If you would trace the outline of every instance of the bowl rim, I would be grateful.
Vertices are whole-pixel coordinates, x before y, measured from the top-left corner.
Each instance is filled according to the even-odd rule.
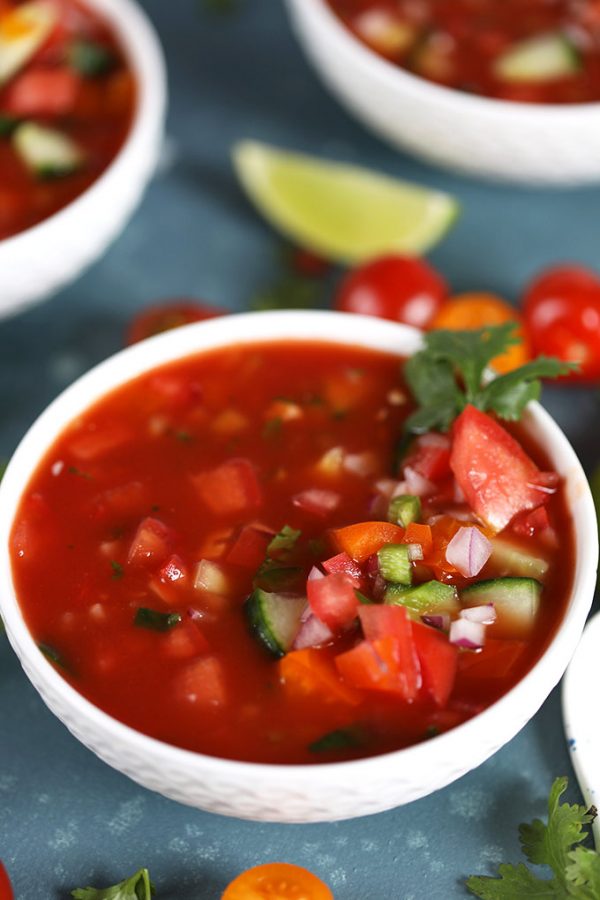
[[[299,15],[312,15],[319,19],[318,26],[327,30],[335,46],[343,52],[354,55],[356,63],[371,70],[371,75],[385,82],[390,89],[397,90],[399,83],[412,90],[418,99],[455,106],[458,114],[462,111],[483,114],[491,118],[502,119],[509,116],[521,119],[536,119],[535,124],[557,124],[557,119],[572,120],[576,118],[597,117],[600,113],[600,101],[594,101],[570,104],[521,102],[470,94],[429,81],[398,66],[378,54],[355,36],[334,13],[325,0],[286,0],[289,7]]]
[[[532,717],[561,677],[581,635],[594,592],[598,551],[596,516],[589,486],[577,457],[562,430],[538,403],[531,403],[526,414],[528,428],[540,429],[549,441],[554,463],[558,460],[579,511],[573,523],[576,552],[574,577],[569,601],[561,626],[536,663],[512,689],[489,707],[458,726],[425,742],[383,754],[349,761],[302,764],[272,764],[225,759],[177,747],[137,731],[95,706],[65,680],[39,650],[22,616],[13,583],[9,539],[20,499],[38,465],[64,430],[80,414],[116,388],[170,362],[222,347],[278,341],[307,341],[371,348],[406,358],[420,346],[421,333],[410,327],[366,316],[325,311],[271,311],[235,314],[188,325],[156,336],[122,350],[92,368],[56,397],[32,424],[15,451],[0,485],[0,610],[10,642],[31,681],[31,672],[56,696],[88,728],[114,739],[114,747],[124,746],[190,773],[232,778],[253,775],[275,787],[292,777],[315,784],[344,780],[345,773],[367,774],[373,781],[382,777],[389,762],[418,767],[439,765],[439,757],[460,759],[466,743],[481,741],[496,718],[510,718],[506,713],[516,696],[535,698],[525,721]],[[501,740],[491,752],[511,738],[525,722]],[[492,755],[488,753],[478,762],[467,765],[458,775]]]
[[[14,252],[18,244],[23,244],[29,240],[45,240],[50,229],[65,222],[89,202],[93,202],[110,182],[115,172],[124,166],[138,144],[146,142],[148,136],[152,137],[165,116],[167,87],[167,74],[165,58],[158,35],[148,15],[137,0],[84,0],[84,4],[103,17],[113,31],[124,53],[127,62],[135,78],[136,92],[133,114],[125,140],[107,167],[90,185],[63,207],[37,223],[8,237],[0,240],[0,256]]]

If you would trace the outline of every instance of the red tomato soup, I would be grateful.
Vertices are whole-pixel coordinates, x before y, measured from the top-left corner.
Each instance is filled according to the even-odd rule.
[[[574,0],[451,0],[327,0],[332,9],[358,38],[377,53],[401,67],[430,81],[466,92],[508,100],[545,103],[580,103],[600,100],[600,9],[597,3]]]
[[[0,240],[9,237],[42,221],[68,204],[89,187],[109,165],[123,145],[132,121],[136,90],[131,70],[113,31],[100,16],[75,0],[0,0]]]
[[[221,757],[273,763],[314,763],[373,755],[408,746],[455,726],[487,707],[519,680],[548,644],[563,614],[574,568],[572,530],[561,487],[538,446],[523,447],[495,420],[469,406],[456,421],[451,436],[430,432],[399,448],[402,423],[410,409],[395,355],[319,342],[281,342],[219,349],[159,368],[110,393],[72,423],[46,455],[23,496],[12,532],[11,547],[17,595],[32,635],[63,677],[94,704],[137,730],[175,745]],[[469,456],[492,477],[485,492],[464,482]],[[477,575],[465,573],[464,540],[475,555],[490,544]]]

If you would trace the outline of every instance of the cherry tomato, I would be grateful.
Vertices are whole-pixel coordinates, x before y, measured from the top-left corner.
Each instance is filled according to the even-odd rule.
[[[240,874],[226,889],[220,900],[281,900],[300,900],[334,900],[332,892],[326,884],[305,868],[287,863],[269,863],[254,867]]]
[[[431,324],[432,328],[455,330],[474,330],[489,325],[496,325],[511,321],[516,322],[519,326],[519,336],[522,342],[513,346],[505,353],[495,358],[491,363],[497,372],[504,373],[522,365],[531,358],[520,315],[515,308],[493,294],[482,292],[474,292],[457,295],[448,300],[434,318]]]
[[[13,893],[10,881],[5,869],[0,861],[0,900],[13,900]]]
[[[525,294],[524,303],[524,316],[534,353],[554,356],[566,361],[579,362],[580,370],[568,376],[569,381],[595,382],[600,380],[600,278],[590,271],[578,266],[562,266],[547,271],[532,283]]]
[[[130,345],[168,330],[184,325],[223,315],[224,310],[192,300],[183,299],[169,301],[144,309],[134,317],[127,331],[126,338],[126,343]]]
[[[447,287],[440,275],[421,259],[397,256],[386,256],[367,263],[351,271],[343,280],[336,295],[334,305],[337,310],[370,315],[403,323],[420,328],[427,328],[447,296]]]

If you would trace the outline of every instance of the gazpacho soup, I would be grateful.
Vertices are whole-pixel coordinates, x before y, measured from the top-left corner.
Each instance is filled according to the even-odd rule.
[[[466,92],[507,100],[546,103],[572,103],[600,101],[600,11],[597,3],[574,0],[476,0],[372,0],[328,0],[329,5],[359,40],[383,57],[403,68],[430,81]]]
[[[109,165],[123,145],[132,121],[136,91],[133,75],[113,30],[98,14],[76,0],[0,0],[0,239],[7,238],[42,221],[68,204],[89,187]]]
[[[110,393],[77,418],[52,446],[23,494],[10,538],[16,592],[31,634],[59,673],[95,705],[133,728],[171,744],[220,757],[269,763],[318,763],[370,756],[406,747],[457,726],[494,702],[526,673],[550,641],[565,608],[574,566],[572,530],[559,478],[550,471],[542,449],[475,406],[466,405],[448,432],[430,431],[401,440],[404,421],[414,409],[397,355],[331,343],[285,340],[219,348],[154,369]]]

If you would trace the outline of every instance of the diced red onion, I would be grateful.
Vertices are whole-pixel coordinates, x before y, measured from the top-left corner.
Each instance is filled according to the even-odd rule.
[[[375,455],[369,451],[355,454],[348,454],[344,457],[343,464],[343,468],[347,471],[360,476],[365,477],[374,473],[377,468],[377,461]]]
[[[316,566],[313,566],[310,571],[307,578],[308,581],[324,578],[325,574]]]
[[[466,498],[464,493],[458,482],[455,479],[454,484],[454,502],[459,504],[466,503]]]
[[[538,472],[535,477],[528,484],[529,487],[539,491],[550,495],[556,492],[560,479],[559,473],[553,472]]]
[[[460,611],[459,616],[469,621],[485,625],[491,625],[497,620],[497,614],[493,603],[488,603],[477,606],[465,608]]]
[[[317,646],[333,639],[334,635],[327,625],[321,621],[318,617],[311,613],[302,623],[293,644],[293,649],[300,649]]]
[[[461,527],[449,543],[446,549],[446,560],[458,570],[464,577],[473,577],[479,573],[489,558],[492,552],[492,544],[477,527]]]
[[[293,504],[307,512],[318,515],[324,516],[336,509],[341,500],[340,495],[336,492],[324,489],[315,488],[311,488],[297,494],[292,497]]]
[[[408,544],[408,555],[410,561],[416,561],[423,560],[424,557],[422,545],[417,543]]]
[[[437,447],[449,450],[451,445],[450,438],[446,435],[436,432],[427,432],[419,437],[418,442],[419,446],[424,447]]]
[[[434,493],[436,489],[435,484],[423,476],[410,466],[405,466],[403,473],[405,479],[407,490],[409,494],[421,497]]]
[[[201,611],[194,608],[188,608],[187,613],[188,617],[194,621],[200,621],[205,618],[205,614]]]
[[[427,625],[442,631],[447,632],[450,627],[450,615],[445,613],[440,614],[426,614],[421,616],[422,621]]]
[[[375,487],[378,493],[385,496],[386,498],[390,498],[393,492],[398,485],[398,481],[393,479],[380,479],[375,483]]]
[[[452,644],[465,649],[480,649],[484,646],[485,640],[485,630],[486,626],[480,623],[470,621],[465,618],[458,618],[452,622],[450,626],[449,639]]]

